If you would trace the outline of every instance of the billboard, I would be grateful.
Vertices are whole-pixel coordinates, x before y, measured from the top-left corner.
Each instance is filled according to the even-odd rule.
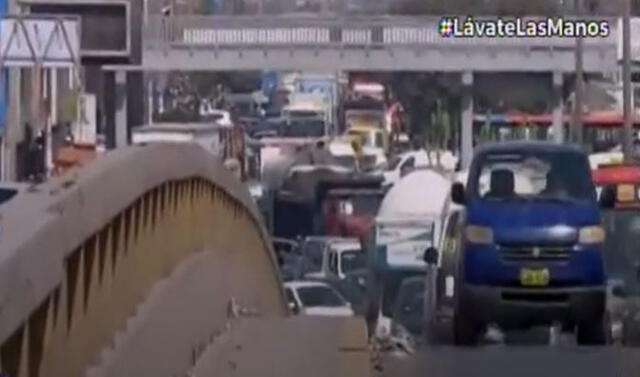
[[[113,0],[109,1],[101,0],[25,0],[24,3],[30,6],[31,14],[62,15],[77,15],[81,18],[80,44],[82,58],[129,57],[132,49],[131,44],[131,11],[130,0]]]

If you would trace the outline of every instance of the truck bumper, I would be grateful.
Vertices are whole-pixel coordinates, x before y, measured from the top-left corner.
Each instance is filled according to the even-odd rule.
[[[573,325],[577,323],[598,320],[604,316],[606,299],[605,287],[600,286],[569,288],[529,289],[520,288],[467,285],[461,288],[460,308],[477,323],[487,324],[494,323],[505,329],[512,329],[525,328],[538,325],[550,325],[557,322]]]

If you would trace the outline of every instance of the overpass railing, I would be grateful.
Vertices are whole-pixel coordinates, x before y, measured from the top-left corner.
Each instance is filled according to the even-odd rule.
[[[174,47],[191,48],[307,48],[410,47],[438,46],[449,47],[459,46],[466,47],[502,47],[553,48],[572,49],[575,45],[575,39],[562,37],[497,38],[450,38],[442,37],[439,32],[439,17],[408,17],[392,16],[370,17],[298,17],[276,16],[255,17],[237,16],[176,16],[170,17],[154,16],[149,19],[144,32],[144,42],[147,49]],[[585,38],[585,46],[611,47],[617,44],[617,20],[608,18],[610,29],[609,36],[604,38]]]
[[[209,249],[214,260],[224,259],[212,274],[217,274],[220,285],[210,287],[210,299],[225,308],[230,295],[249,301],[265,314],[284,316],[287,311],[279,280],[277,263],[259,213],[246,188],[202,148],[183,144],[155,144],[125,148],[110,152],[87,167],[21,193],[1,208],[0,220],[0,370],[10,376],[82,377],[89,367],[102,361],[103,354],[128,327],[129,322],[156,284],[194,255]],[[163,359],[162,367],[168,369],[190,362],[189,347],[174,337],[169,343],[179,361]],[[208,336],[208,329],[202,328],[193,343],[202,343]],[[224,326],[212,317],[209,327]],[[189,326],[176,319],[176,326]],[[202,306],[184,309],[201,311]]]

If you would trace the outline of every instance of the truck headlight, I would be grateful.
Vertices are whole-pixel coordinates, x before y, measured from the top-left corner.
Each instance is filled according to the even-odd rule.
[[[605,238],[605,232],[601,226],[587,226],[579,229],[579,242],[585,244],[596,244],[604,242]]]
[[[468,242],[479,244],[492,244],[494,240],[494,237],[492,229],[487,227],[472,225],[468,225],[465,230],[465,235]]]

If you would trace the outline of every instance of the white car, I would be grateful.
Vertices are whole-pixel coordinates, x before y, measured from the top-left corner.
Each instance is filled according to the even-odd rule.
[[[333,288],[326,283],[310,281],[292,281],[284,284],[285,290],[290,308],[294,314],[300,314],[318,316],[353,316],[354,312],[350,304]]]

